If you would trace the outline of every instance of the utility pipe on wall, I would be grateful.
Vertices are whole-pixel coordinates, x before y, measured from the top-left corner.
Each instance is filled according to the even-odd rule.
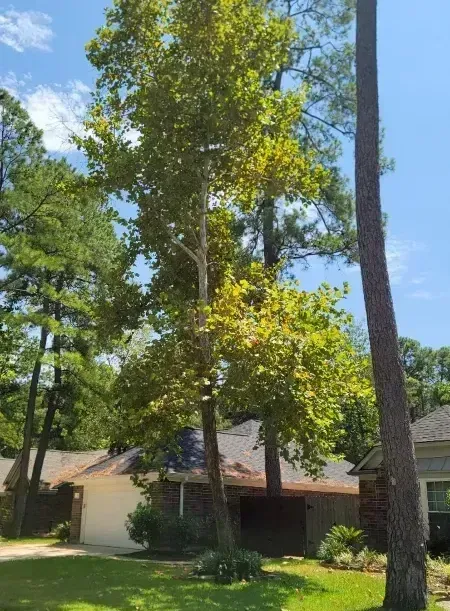
[[[187,481],[189,477],[185,477],[185,479],[180,482],[180,486],[179,507],[179,515],[181,518],[184,514],[184,485]]]

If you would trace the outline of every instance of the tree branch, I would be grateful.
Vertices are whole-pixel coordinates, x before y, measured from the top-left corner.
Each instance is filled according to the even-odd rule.
[[[165,228],[171,240],[183,250],[198,266],[199,262],[199,259],[196,253],[187,246],[185,245],[183,241],[176,236],[169,228]]]

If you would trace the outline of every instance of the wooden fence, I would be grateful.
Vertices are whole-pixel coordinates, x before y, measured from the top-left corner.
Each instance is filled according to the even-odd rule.
[[[315,556],[319,545],[333,525],[340,525],[360,527],[359,512],[359,495],[336,495],[334,496],[310,496],[306,497],[306,552],[309,557]]]

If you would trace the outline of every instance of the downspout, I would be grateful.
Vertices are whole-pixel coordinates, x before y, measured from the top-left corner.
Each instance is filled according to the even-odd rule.
[[[189,477],[190,476],[185,476],[185,478],[180,482],[180,486],[179,507],[179,516],[183,518],[184,512],[184,484],[188,481]]]

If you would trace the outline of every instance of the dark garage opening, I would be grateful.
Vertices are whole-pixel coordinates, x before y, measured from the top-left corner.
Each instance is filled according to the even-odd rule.
[[[242,547],[253,550],[270,557],[295,556],[304,556],[306,549],[306,506],[304,497],[282,497],[274,498],[248,497],[242,496],[240,500],[241,528],[241,543]]]

